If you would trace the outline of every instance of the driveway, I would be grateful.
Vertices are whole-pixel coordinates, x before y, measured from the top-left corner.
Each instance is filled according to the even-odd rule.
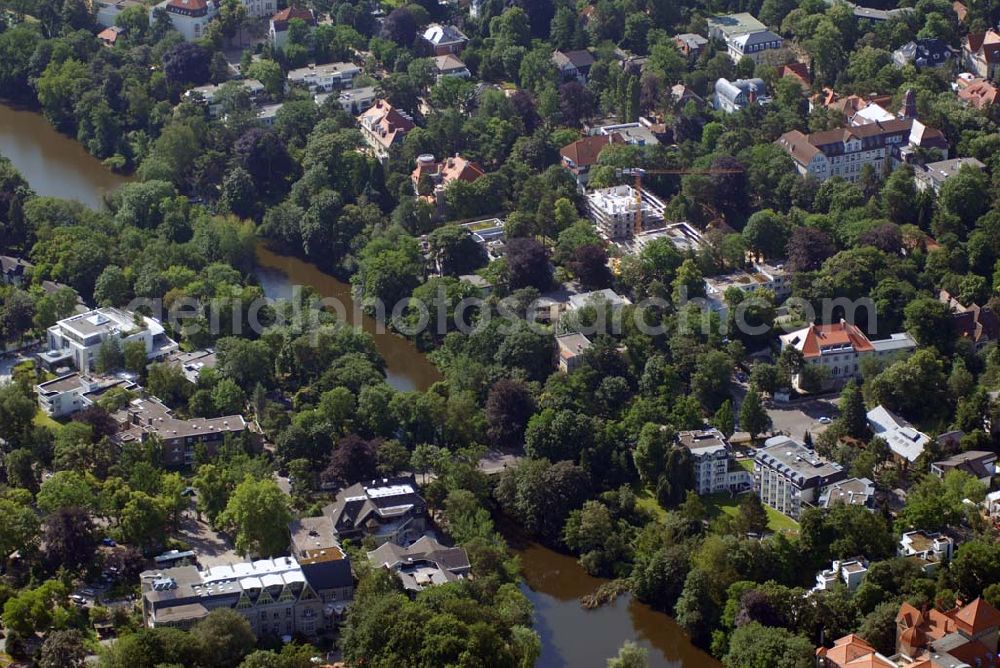
[[[490,450],[480,461],[478,467],[480,471],[487,475],[493,475],[501,473],[508,468],[514,466],[525,457],[521,455],[508,454],[498,450]]]
[[[190,545],[191,549],[195,551],[199,563],[205,568],[217,565],[235,563],[243,560],[235,551],[231,540],[226,534],[216,531],[209,525],[196,519],[193,511],[185,511],[181,521],[179,537]]]

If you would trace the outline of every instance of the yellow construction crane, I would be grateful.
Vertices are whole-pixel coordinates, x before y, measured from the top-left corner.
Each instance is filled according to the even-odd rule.
[[[728,174],[743,173],[744,169],[734,168],[719,168],[697,169],[675,168],[656,169],[634,168],[617,169],[618,176],[631,176],[635,178],[634,185],[636,205],[634,228],[634,236],[638,236],[642,230],[642,178],[647,175],[668,174],[676,175],[699,174]]]

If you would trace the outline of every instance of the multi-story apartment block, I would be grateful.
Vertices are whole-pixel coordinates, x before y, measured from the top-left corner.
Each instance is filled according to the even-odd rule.
[[[845,478],[846,474],[843,467],[820,456],[814,451],[786,436],[776,436],[765,441],[765,447],[757,451],[754,462],[754,489],[763,503],[797,520],[804,507],[814,503],[826,487]]]
[[[71,364],[81,371],[89,371],[102,344],[108,340],[113,340],[121,346],[129,342],[141,342],[145,347],[148,359],[153,360],[161,358],[178,349],[178,345],[167,336],[162,325],[155,319],[115,308],[106,307],[88,311],[59,321],[47,330],[48,350],[39,354],[41,361],[52,369],[64,364]]]
[[[737,63],[744,57],[750,57],[756,64],[764,61],[767,54],[783,47],[783,38],[769,30],[766,26],[749,13],[738,13],[729,15],[715,16],[707,18],[709,37],[721,40],[726,44],[727,52],[731,59]]]
[[[647,230],[662,225],[663,219],[662,203],[657,202],[652,196],[644,192],[641,202],[637,201],[637,194],[635,189],[628,184],[589,192],[586,197],[589,216],[602,236],[610,240],[630,239],[635,233],[637,212],[641,212],[640,229]]]
[[[336,618],[336,607],[344,608],[353,596],[353,582],[348,556],[338,548],[323,559],[308,559],[301,562],[291,557],[283,557],[215,566],[204,570],[187,566],[148,571],[141,574],[143,620],[146,625],[153,628],[166,626],[188,628],[217,608],[231,608],[245,617],[256,635],[290,636],[297,633],[311,637],[331,626]]]
[[[355,78],[360,75],[361,70],[357,65],[347,62],[338,62],[319,65],[312,64],[305,67],[292,70],[287,74],[287,82],[289,86],[304,86],[312,93],[323,92],[346,89],[351,87]]]
[[[176,468],[191,466],[194,462],[197,449],[202,448],[208,456],[213,456],[219,446],[223,444],[227,435],[238,436],[249,430],[249,426],[241,415],[234,415],[210,418],[177,419],[170,409],[155,398],[137,398],[112,415],[119,429],[111,438],[117,444],[124,447],[129,444],[145,442],[150,436],[158,437],[162,444],[162,459],[165,466]]]
[[[750,472],[735,462],[730,444],[718,429],[712,428],[704,430],[682,431],[677,435],[680,446],[687,448],[692,455],[694,479],[694,491],[699,495],[705,495],[726,492],[737,493],[748,489],[754,484]]]
[[[245,79],[220,85],[210,84],[195,87],[185,92],[184,97],[189,100],[202,103],[207,105],[211,118],[217,118],[221,115],[222,108],[221,103],[216,100],[217,93],[225,86],[238,86],[244,89],[253,103],[266,89],[260,81],[252,79]]]
[[[112,376],[95,376],[73,372],[35,386],[39,406],[44,413],[54,418],[67,417],[92,405],[98,399],[113,388],[120,388],[124,390],[134,390],[138,387],[129,379]]]
[[[887,160],[889,169],[894,168],[917,149],[934,149],[947,159],[949,144],[942,133],[912,118],[898,118],[892,120],[869,122],[845,128],[841,128],[806,134],[796,130],[785,133],[776,142],[792,158],[801,174],[813,176],[822,181],[838,176],[852,182],[859,180],[864,165],[870,165],[880,175]]]
[[[822,325],[813,324],[805,328],[781,336],[782,348],[793,347],[802,353],[804,363],[828,368],[832,380],[837,381],[860,377],[860,360],[869,356],[884,360],[888,360],[916,349],[916,342],[906,333],[893,334],[887,339],[872,341],[865,335],[859,327],[842,320],[838,323]]]

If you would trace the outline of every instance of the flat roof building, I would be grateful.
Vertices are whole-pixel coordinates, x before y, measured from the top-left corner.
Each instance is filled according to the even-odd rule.
[[[804,506],[813,504],[825,488],[846,478],[843,467],[822,457],[804,445],[786,436],[776,436],[765,441],[765,447],[757,451],[754,462],[754,488],[763,503],[797,520]]]
[[[155,319],[115,308],[107,307],[84,312],[59,321],[47,330],[48,350],[39,354],[41,361],[52,369],[68,362],[84,373],[91,369],[101,345],[110,338],[123,347],[127,342],[141,342],[145,347],[148,359],[153,360],[161,358],[178,349],[178,345],[167,336],[162,325]]]
[[[641,203],[637,199],[637,194],[634,188],[627,184],[613,187],[591,191],[586,195],[588,214],[602,236],[610,240],[632,238],[636,232],[636,217],[640,216],[639,231],[653,229],[663,224],[663,210],[649,193],[643,192]]]

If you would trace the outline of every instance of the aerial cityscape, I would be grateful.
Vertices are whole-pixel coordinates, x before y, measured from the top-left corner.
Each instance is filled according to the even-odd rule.
[[[1000,668],[1000,0],[169,0],[0,0],[0,668]]]

